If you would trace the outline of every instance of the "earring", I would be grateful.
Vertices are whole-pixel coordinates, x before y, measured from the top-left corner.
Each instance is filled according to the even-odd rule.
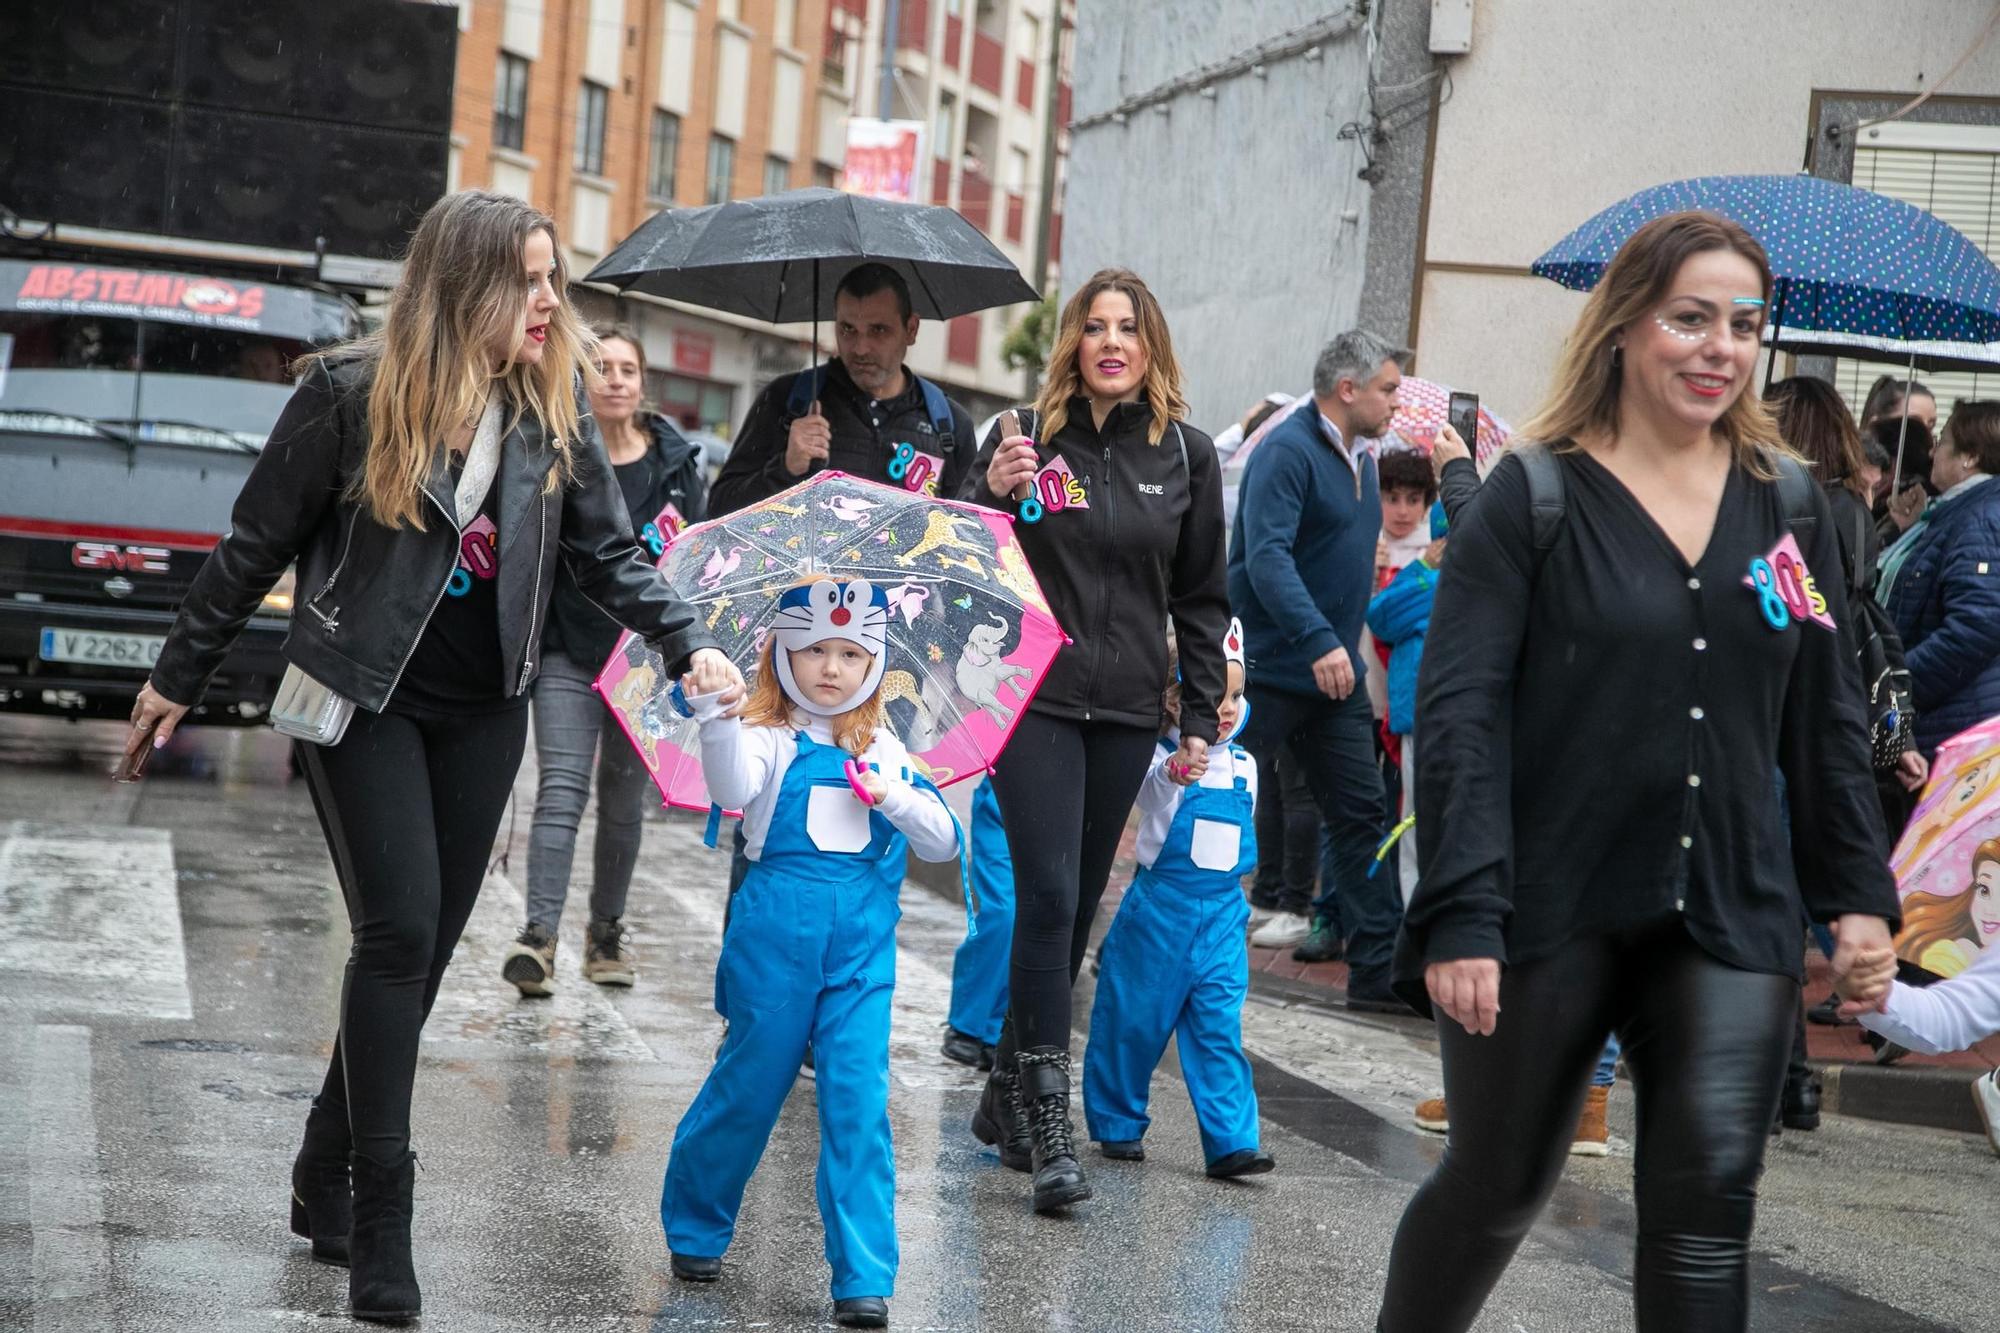
[[[1614,344],[1612,352],[1611,363],[1614,368],[1622,367],[1622,346]]]

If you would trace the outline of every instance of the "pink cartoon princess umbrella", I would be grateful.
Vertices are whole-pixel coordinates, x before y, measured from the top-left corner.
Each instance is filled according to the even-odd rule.
[[[1939,976],[1953,976],[1988,950],[2000,948],[2000,735],[2000,717],[1956,735],[1939,747],[1927,786],[1890,859],[1901,897],[1904,924],[1895,941],[1898,957]]]
[[[1438,429],[1447,423],[1451,389],[1436,382],[1404,375],[1398,395],[1398,405],[1380,442],[1380,448],[1396,447],[1398,442],[1427,456],[1433,447]],[[1512,428],[1481,404],[1475,440],[1467,442],[1474,452],[1475,461],[1483,471],[1510,440]],[[1245,441],[1230,464],[1237,469],[1279,423],[1314,402],[1309,391],[1266,419]]]
[[[725,518],[690,527],[673,538],[659,562],[678,593],[702,609],[707,628],[747,676],[753,671],[785,588],[809,572],[864,579],[885,591],[890,609],[883,692],[894,731],[940,786],[987,771],[1067,638],[1054,619],[1012,530],[1014,515],[883,486],[831,470]],[[595,682],[614,712],[671,806],[705,811],[711,804],[700,769],[695,724],[676,711],[666,666],[644,640],[624,634]]]

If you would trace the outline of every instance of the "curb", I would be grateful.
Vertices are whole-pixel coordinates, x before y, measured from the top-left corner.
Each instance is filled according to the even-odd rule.
[[[1822,1101],[1824,1110],[1855,1117],[1977,1134],[1985,1133],[1969,1087],[1983,1072],[1976,1069],[1926,1067],[1897,1068],[1862,1064],[1812,1062],[1822,1081]]]

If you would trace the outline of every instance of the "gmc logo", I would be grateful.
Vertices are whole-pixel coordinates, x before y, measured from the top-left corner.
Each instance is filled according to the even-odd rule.
[[[132,545],[126,546],[98,541],[80,541],[73,544],[71,553],[73,565],[78,568],[92,571],[165,573],[170,571],[170,551],[160,547]]]

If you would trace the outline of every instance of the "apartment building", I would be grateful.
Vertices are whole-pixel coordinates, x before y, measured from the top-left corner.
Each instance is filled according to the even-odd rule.
[[[583,274],[641,222],[663,208],[695,206],[807,186],[838,186],[850,116],[876,114],[886,0],[459,0],[461,27],[450,183],[518,194],[556,217],[574,271]],[[899,0],[898,95],[926,102],[926,124],[949,125],[945,164],[934,172],[933,198],[959,206],[1027,271],[1034,248],[1034,206],[1048,121],[1036,68],[1047,64],[1046,23],[1061,0],[974,4],[974,0]],[[765,382],[807,364],[809,328],[776,326],[673,303],[585,291],[578,300],[592,317],[622,319],[637,329],[647,350],[654,400],[683,426],[729,436]],[[913,364],[977,406],[1017,397],[1024,377],[1002,366],[998,347],[1016,310],[925,329]]]

